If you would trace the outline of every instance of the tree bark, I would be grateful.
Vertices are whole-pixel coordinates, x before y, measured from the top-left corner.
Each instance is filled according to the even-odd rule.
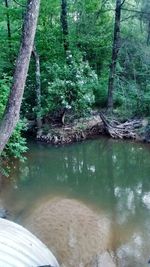
[[[37,122],[37,128],[38,132],[40,130],[42,126],[41,113],[41,81],[40,64],[40,58],[35,45],[34,45],[32,53],[35,61],[35,65],[36,71],[35,69],[36,82],[36,86],[35,84],[36,89],[36,93],[37,107],[37,114],[36,112],[37,116],[36,120]]]
[[[35,34],[36,30],[38,15],[39,14],[40,0],[28,0],[27,5],[27,9],[23,25],[23,30],[21,43],[20,50],[16,64],[13,80],[12,86],[6,109],[5,110],[3,118],[0,125],[0,154],[1,154],[11,135],[19,119],[19,116],[21,104],[23,96],[24,88],[28,71],[31,54],[33,47]]]
[[[116,0],[115,18],[114,31],[113,45],[112,52],[112,59],[110,67],[109,79],[108,84],[108,99],[107,106],[108,110],[112,111],[113,107],[113,100],[114,84],[116,72],[116,65],[119,51],[120,47],[120,29],[121,11],[121,7],[122,5],[121,0]]]
[[[148,29],[147,42],[147,46],[149,46],[150,42],[150,21],[149,19],[148,25]]]
[[[69,33],[68,28],[67,11],[67,0],[61,0],[61,21],[63,36],[63,41],[64,49],[66,57],[68,56],[69,46],[69,42],[68,37]]]
[[[10,21],[9,12],[8,11],[9,7],[8,0],[4,0],[5,2],[5,6],[7,10],[6,12],[7,20],[7,28],[8,42],[9,48],[10,52],[9,50],[10,54],[10,62],[11,60],[11,52],[12,48],[11,41],[11,32]]]

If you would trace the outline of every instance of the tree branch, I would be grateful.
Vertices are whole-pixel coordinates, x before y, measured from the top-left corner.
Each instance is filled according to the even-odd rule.
[[[137,16],[135,15],[131,15],[121,20],[121,22],[125,21],[131,18],[135,18]]]
[[[150,12],[148,12],[137,10],[125,8],[123,8],[121,9],[129,12],[133,12],[141,14],[145,14],[150,15]]]
[[[123,0],[120,6],[121,8],[123,6],[126,0]]]
[[[147,12],[139,10],[130,9],[126,8],[122,8],[122,10],[126,11],[131,12],[142,14],[150,15],[150,12]],[[100,15],[100,13],[103,13],[111,11],[115,12],[115,9],[111,8],[112,9],[100,10],[97,12],[97,15]]]
[[[26,7],[26,5],[20,4],[18,1],[14,0],[13,0],[16,4],[22,7]]]

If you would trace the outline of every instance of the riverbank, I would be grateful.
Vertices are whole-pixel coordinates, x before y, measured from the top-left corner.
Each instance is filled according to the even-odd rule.
[[[91,115],[90,117],[86,118],[81,118],[77,120],[74,120],[74,122],[69,124],[62,125],[58,124],[44,124],[42,128],[38,132],[36,136],[36,140],[56,145],[64,144],[68,144],[89,139],[91,139],[97,136],[104,134],[104,126],[102,121],[99,115]]]
[[[36,136],[36,140],[42,142],[50,144],[57,145],[68,144],[81,141],[88,139],[92,139],[102,135],[106,135],[112,137],[112,138],[129,139],[142,142],[150,142],[150,127],[147,119],[144,118],[140,119],[131,119],[127,121],[118,120],[117,116],[109,119],[101,113],[91,114],[89,117],[77,119],[70,123],[64,124],[50,123],[46,123],[42,125],[41,129],[37,132]]]

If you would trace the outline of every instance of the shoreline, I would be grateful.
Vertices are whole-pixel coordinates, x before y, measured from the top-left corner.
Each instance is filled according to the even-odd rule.
[[[73,120],[75,122],[62,125],[60,124],[53,124],[47,123],[43,124],[41,129],[36,132],[34,127],[31,132],[34,132],[35,134],[35,140],[46,144],[59,145],[71,144],[82,141],[97,138],[101,136],[112,137],[110,138],[125,140],[132,140],[136,142],[150,143],[150,134],[148,120],[143,118],[143,119],[138,120],[138,127],[134,127],[135,120],[130,120],[123,123],[115,120],[110,120],[110,124],[106,125],[99,114],[95,114],[85,118],[81,118],[77,120]],[[118,123],[112,126],[114,121]],[[132,131],[130,133],[130,126]],[[111,133],[113,128],[113,134]],[[145,122],[146,120],[146,124],[144,124]],[[117,128],[117,135],[116,133]],[[133,123],[133,128],[132,126]],[[111,132],[110,130],[111,127]],[[119,135],[118,133],[119,130]],[[122,133],[123,130],[123,135]],[[114,134],[115,131],[115,135]]]

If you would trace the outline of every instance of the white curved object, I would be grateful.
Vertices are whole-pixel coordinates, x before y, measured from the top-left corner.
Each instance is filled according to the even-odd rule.
[[[37,238],[27,230],[23,227],[13,222],[9,221],[5,219],[0,219],[0,267],[37,267],[46,266],[59,267],[59,265],[55,257],[54,256],[46,246]]]

